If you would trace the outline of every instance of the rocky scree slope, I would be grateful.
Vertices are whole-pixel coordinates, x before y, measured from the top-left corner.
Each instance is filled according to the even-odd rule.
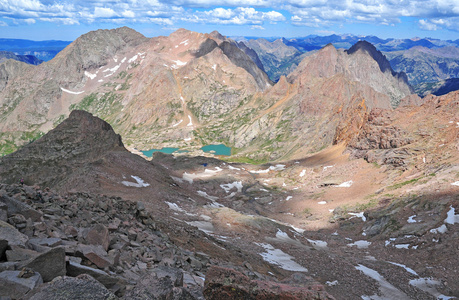
[[[141,202],[130,202],[117,197],[77,193],[61,196],[47,189],[43,191],[37,187],[1,184],[0,189],[0,205],[2,212],[0,223],[1,258],[0,263],[0,281],[2,285],[0,296],[10,299],[72,299],[76,297],[88,299],[237,299],[243,294],[245,299],[259,299],[260,295],[269,299],[335,299],[324,291],[323,287],[309,277],[300,275],[280,282],[273,279],[230,264],[214,259],[204,253],[189,251],[175,245],[162,230]],[[255,276],[258,280],[249,280]]]

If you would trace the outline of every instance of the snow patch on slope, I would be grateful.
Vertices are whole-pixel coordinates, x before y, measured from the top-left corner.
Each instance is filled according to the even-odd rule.
[[[67,93],[76,95],[84,93],[84,91],[76,92],[71,91],[63,88],[61,86],[60,88],[62,91]]]
[[[144,182],[144,180],[137,176],[131,175],[131,177],[137,182],[133,183],[135,182],[126,181],[122,181],[122,184],[126,186],[135,187],[147,187],[151,184]]]
[[[272,245],[264,243],[260,243],[256,244],[264,248],[266,252],[260,253],[260,254],[265,261],[274,265],[276,265],[285,270],[293,271],[298,272],[308,272],[308,270],[294,261],[292,256],[291,256],[279,249],[275,249]]]

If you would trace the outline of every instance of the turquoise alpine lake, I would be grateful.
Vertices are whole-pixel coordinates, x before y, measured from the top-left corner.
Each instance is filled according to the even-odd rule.
[[[212,144],[210,145],[206,145],[199,149],[203,150],[205,152],[214,154],[216,155],[231,156],[231,147],[228,147],[223,144]],[[168,154],[171,154],[177,151],[178,153],[189,152],[186,150],[179,150],[179,148],[167,147],[165,147],[161,149],[153,149],[146,151],[140,151],[147,157],[152,157],[153,153],[156,152],[160,152]]]
[[[212,153],[216,155],[232,156],[231,155],[231,148],[226,146],[223,144],[210,144],[212,145],[208,145],[201,148],[204,152]]]

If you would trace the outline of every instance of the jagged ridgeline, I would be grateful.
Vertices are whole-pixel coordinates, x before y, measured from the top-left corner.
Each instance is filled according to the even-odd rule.
[[[180,29],[168,36],[147,38],[128,27],[111,30],[99,30],[83,35],[68,46],[50,61],[34,66],[11,60],[0,64],[0,153],[7,154],[36,139],[55,127],[75,109],[85,110],[107,121],[122,137],[127,147],[143,150],[166,147],[173,147],[189,150],[198,149],[204,145],[222,143],[232,148],[231,159],[258,162],[280,159],[316,152],[336,142],[347,141],[355,134],[355,111],[365,114],[374,107],[388,108],[397,106],[401,99],[413,93],[404,76],[393,71],[384,56],[369,43],[359,42],[347,51],[339,50],[330,45],[303,59],[295,70],[286,77],[280,77],[276,85],[269,79],[257,54],[241,42],[237,43],[217,33],[205,34]]]

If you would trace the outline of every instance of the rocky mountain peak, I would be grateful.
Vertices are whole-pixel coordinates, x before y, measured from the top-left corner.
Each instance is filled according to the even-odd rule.
[[[70,166],[80,166],[97,161],[110,151],[127,152],[123,145],[120,135],[116,134],[108,123],[98,118],[87,112],[79,110],[74,110],[68,118],[55,128],[39,139],[29,144],[24,146],[17,151],[1,158],[0,177],[9,182],[17,182],[22,177],[26,177],[34,182],[42,182],[43,179],[56,180],[61,180],[63,175]],[[28,178],[31,173],[34,173],[34,178]]]
[[[86,111],[80,110],[75,110],[70,113],[68,118],[42,138],[44,140],[52,141],[58,137],[62,140],[70,141],[72,140],[77,141],[80,147],[87,146],[92,151],[96,149],[100,149],[100,151],[117,150],[124,149],[124,146],[121,140],[121,136],[115,133],[110,124],[103,120],[94,116]]]
[[[379,51],[378,51],[374,45],[364,40],[360,41],[355,44],[349,49],[347,51],[348,54],[351,55],[355,53],[360,51],[366,53],[372,57],[378,64],[380,68],[383,73],[387,71],[390,71],[394,76],[395,72],[392,69],[389,62],[383,54]]]
[[[62,51],[52,60],[49,63],[50,68],[54,68],[58,65],[67,67],[65,71],[68,74],[63,74],[63,82],[80,82],[83,77],[84,71],[98,68],[106,64],[107,60],[115,56],[117,52],[126,50],[137,46],[142,43],[147,42],[148,38],[128,27],[122,27],[117,29],[92,31],[79,37]],[[74,72],[74,75],[69,75],[70,71]]]
[[[123,42],[128,45],[132,45],[134,46],[142,42],[147,38],[138,32],[131,28],[125,26],[119,28],[107,30],[105,29],[101,29],[84,34],[74,41],[75,44],[83,44],[97,42],[101,42],[105,39],[105,43],[111,43],[115,45],[118,44],[114,41],[116,41],[121,44]]]
[[[359,41],[346,51],[348,55],[352,55],[359,52],[365,53],[377,62],[381,72],[385,73],[388,72],[398,81],[400,86],[409,94],[415,92],[409,84],[407,75],[403,72],[395,72],[392,68],[388,59],[379,51],[378,51],[374,45],[366,41]],[[393,102],[393,104],[399,102]]]
[[[229,40],[224,36],[222,35],[217,31],[215,30],[216,31],[212,31],[209,35],[212,39],[216,40],[216,42],[220,44],[221,42]]]
[[[314,54],[304,59],[300,64],[296,70],[289,75],[289,81],[294,81],[303,76],[302,82],[315,78],[330,78],[338,74],[342,74],[349,80],[362,83],[372,88],[377,92],[389,96],[392,107],[396,107],[402,98],[413,93],[411,86],[409,85],[405,74],[394,72],[385,56],[380,52],[371,44],[365,41],[360,41],[353,46],[348,50],[344,51],[336,49],[333,45],[329,44]]]

